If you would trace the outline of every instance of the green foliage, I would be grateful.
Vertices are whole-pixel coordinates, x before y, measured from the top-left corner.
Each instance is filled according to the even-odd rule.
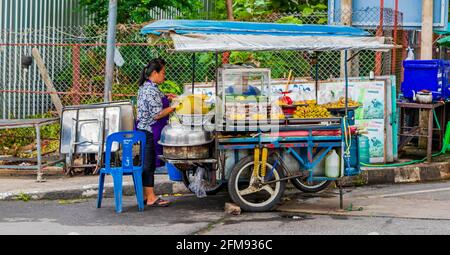
[[[285,17],[284,17],[278,20],[276,23],[291,24],[303,24],[303,22],[299,19],[293,16],[287,16]]]
[[[27,202],[30,200],[31,200],[31,196],[27,194],[26,193],[20,192],[18,196],[16,198],[17,200]]]
[[[171,94],[182,95],[184,90],[180,85],[173,81],[168,80],[159,86],[159,87],[161,91],[165,94]]]
[[[303,17],[308,17],[319,11],[323,12],[327,10],[327,0],[233,0],[233,12],[235,20],[241,20],[256,21],[262,17],[275,13],[298,13]],[[216,19],[227,19],[225,0],[216,2]],[[319,19],[318,24],[326,24],[327,21],[326,17]],[[306,22],[299,23],[299,20],[292,19],[294,24],[302,24]],[[279,23],[290,23],[287,19]]]
[[[294,51],[283,51],[281,52],[232,52],[230,58],[230,64],[235,64],[239,65],[244,64],[252,64],[255,66],[262,68],[271,68],[272,78],[284,78],[291,69],[296,77],[300,77],[309,76],[309,72],[310,66],[308,62],[300,55],[301,53]]]
[[[0,154],[6,154],[16,156],[21,153],[20,148],[31,144],[35,144],[36,134],[35,128],[23,128],[19,129],[8,129],[0,130]],[[59,140],[60,128],[60,124],[54,124],[41,127],[41,136],[43,140]],[[41,118],[52,118],[53,116],[51,113],[49,113],[27,117],[32,119]],[[47,144],[54,147],[54,144]],[[46,147],[44,142],[42,147]],[[43,148],[44,153],[46,148]]]
[[[150,11],[155,8],[166,10],[170,7],[174,7],[183,13],[182,16],[188,18],[192,18],[196,12],[201,6],[201,0],[185,0],[181,1],[175,0],[122,0],[118,2],[118,23],[124,24],[127,23],[136,23],[138,24],[150,21],[153,17],[150,16]],[[81,6],[85,8],[90,14],[94,16],[94,22],[98,24],[105,24],[107,21],[109,0],[80,0]]]

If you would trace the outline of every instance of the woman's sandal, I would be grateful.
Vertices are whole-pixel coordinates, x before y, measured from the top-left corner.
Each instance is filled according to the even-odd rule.
[[[157,200],[152,204],[147,206],[154,207],[168,207],[170,204],[170,202],[162,199],[161,198],[157,198]]]

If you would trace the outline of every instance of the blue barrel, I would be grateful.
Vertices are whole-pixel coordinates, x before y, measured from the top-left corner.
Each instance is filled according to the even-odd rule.
[[[370,145],[368,137],[362,135],[362,136],[359,137],[359,146],[360,162],[365,164],[369,164],[370,162]]]
[[[182,172],[179,170],[173,165],[169,163],[166,163],[166,165],[168,172],[169,178],[171,181],[175,181],[178,182],[182,181],[183,177],[182,176]]]

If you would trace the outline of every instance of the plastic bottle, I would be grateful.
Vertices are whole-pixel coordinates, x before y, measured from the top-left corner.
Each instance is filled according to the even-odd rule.
[[[359,146],[360,162],[365,164],[369,164],[370,162],[370,145],[368,137],[362,135],[362,136],[359,137]]]
[[[331,178],[338,178],[340,175],[340,158],[338,154],[333,149],[327,157],[325,163],[325,173],[326,177]]]

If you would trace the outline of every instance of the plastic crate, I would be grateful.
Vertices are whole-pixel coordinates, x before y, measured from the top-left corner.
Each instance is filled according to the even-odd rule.
[[[412,100],[414,96],[414,92],[418,92],[422,90],[430,90],[433,94],[433,100],[446,100],[450,99],[450,88],[448,80],[450,68],[450,61],[438,60],[407,60],[403,62],[404,70],[404,79],[401,88],[404,97]]]

